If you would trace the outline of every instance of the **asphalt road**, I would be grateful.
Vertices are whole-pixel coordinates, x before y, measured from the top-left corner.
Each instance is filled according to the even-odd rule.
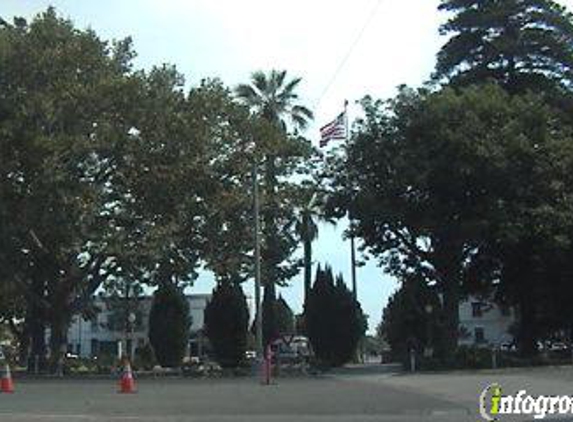
[[[533,394],[573,395],[573,367],[512,370],[390,375],[379,367],[373,368],[349,368],[327,377],[305,378],[285,378],[270,386],[261,386],[255,378],[219,379],[184,379],[178,378],[144,379],[138,381],[138,394],[122,395],[117,393],[117,383],[112,380],[75,380],[71,379],[49,380],[16,379],[16,394],[0,394],[0,422],[117,422],[150,421],[173,422],[179,421],[202,422],[374,422],[475,422],[481,420],[478,414],[478,396],[483,387],[492,382],[500,383],[508,394],[524,388]],[[571,416],[545,420],[573,421]],[[506,416],[499,421],[524,420]]]
[[[319,422],[334,421],[464,421],[468,415],[467,409],[453,402],[413,392],[406,392],[380,384],[372,384],[358,380],[325,378],[297,379],[281,379],[276,385],[262,386],[254,379],[221,379],[209,380],[187,379],[150,379],[138,381],[138,393],[133,395],[121,395],[116,393],[116,385],[110,381],[102,380],[89,381],[71,380],[17,380],[17,391],[14,395],[0,394],[0,422],[28,421],[67,422],[83,421],[112,422],[135,421],[197,421],[240,421],[258,422],[307,421]]]

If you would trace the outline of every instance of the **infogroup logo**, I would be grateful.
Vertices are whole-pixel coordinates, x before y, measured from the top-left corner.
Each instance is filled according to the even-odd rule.
[[[487,386],[480,395],[479,400],[479,408],[481,417],[488,421],[499,421],[499,415],[532,415],[534,419],[543,419],[548,415],[553,415],[557,414],[562,415],[573,414],[573,397],[567,396],[535,396],[528,395],[526,390],[520,390],[514,395],[503,395],[501,385],[494,383]]]

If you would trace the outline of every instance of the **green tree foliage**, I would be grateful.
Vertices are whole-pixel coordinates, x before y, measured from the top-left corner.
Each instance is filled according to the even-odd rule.
[[[352,205],[356,222],[356,232],[375,255],[379,256],[388,270],[400,278],[405,274],[414,272],[436,286],[444,298],[444,324],[447,359],[452,359],[457,344],[459,299],[470,287],[479,289],[496,277],[484,256],[491,258],[488,239],[515,235],[521,231],[555,233],[557,222],[567,220],[569,201],[561,189],[568,178],[567,171],[571,151],[569,130],[557,120],[558,115],[539,97],[532,95],[512,97],[494,84],[458,90],[448,89],[435,93],[417,92],[403,88],[397,97],[387,103],[366,98],[363,102],[366,118],[359,123],[348,149],[348,161],[344,164],[359,187],[350,206],[344,191],[334,198],[331,205],[341,211]]]
[[[305,320],[307,333],[317,358],[322,364],[328,367],[335,366],[340,366],[350,361],[353,357],[359,342],[366,330],[366,321],[359,303],[354,299],[352,294],[347,288],[341,277],[335,282],[330,266],[323,270],[318,267],[316,277],[308,302],[305,306]]]
[[[441,351],[436,349],[439,344],[440,333],[439,318],[441,307],[438,296],[435,291],[423,281],[411,275],[408,280],[403,280],[398,291],[391,296],[386,307],[384,308],[382,320],[378,332],[382,339],[386,341],[390,346],[393,358],[406,363],[410,348],[420,352],[429,347],[433,348],[435,353],[439,355]]]
[[[299,209],[298,217],[296,223],[296,231],[303,245],[304,287],[304,302],[305,304],[310,294],[312,274],[312,244],[318,237],[318,225],[316,221],[316,202],[313,195],[312,190],[307,190],[302,196],[302,204]]]
[[[300,241],[303,247],[304,291],[304,304],[310,293],[312,282],[312,244],[318,238],[319,222],[326,222],[333,223],[333,220],[328,218],[324,213],[325,194],[321,190],[317,184],[308,181],[302,183],[295,195],[297,205],[296,210],[295,230]]]
[[[130,40],[125,40],[111,45],[100,40],[92,30],[76,30],[71,22],[61,18],[50,8],[28,24],[24,19],[15,19],[12,25],[5,24],[0,30],[0,88],[1,150],[0,201],[3,245],[0,260],[13,282],[17,282],[17,290],[27,301],[25,328],[33,339],[32,355],[45,355],[44,328],[49,323],[53,361],[59,360],[71,315],[82,310],[93,293],[116,267],[112,253],[105,248],[114,236],[112,216],[104,210],[110,199],[110,190],[106,188],[111,179],[107,158],[114,145],[128,138],[127,108],[122,107],[123,93],[127,89],[130,71],[127,65],[131,58]]]
[[[247,342],[249,315],[246,299],[240,284],[230,283],[219,283],[214,290],[210,301],[205,310],[205,330],[213,349],[214,357],[222,367],[237,367],[245,361],[245,352],[247,348]]]
[[[556,84],[571,90],[573,86],[573,15],[562,6],[551,0],[442,0],[439,9],[450,13],[450,18],[441,28],[441,34],[451,36],[438,55],[435,78],[439,80],[445,80],[464,85],[480,83],[492,78],[513,93],[524,92],[529,89],[538,91],[552,90]]]
[[[311,111],[299,103],[297,91],[302,78],[289,79],[286,71],[273,70],[268,73],[257,71],[252,74],[250,83],[238,85],[235,95],[257,115],[277,130],[273,139],[254,139],[260,152],[259,159],[262,163],[263,174],[262,181],[263,192],[261,206],[263,242],[261,251],[262,261],[261,273],[265,288],[264,301],[263,307],[269,313],[274,312],[276,296],[275,287],[292,278],[298,271],[298,262],[292,260],[292,255],[297,246],[297,238],[292,226],[293,214],[292,194],[293,182],[287,178],[298,170],[304,159],[308,158],[312,150],[309,142],[298,135],[299,131],[305,128],[313,116]],[[276,323],[276,317],[263,318],[267,340],[277,332],[277,327],[272,325]]]
[[[458,87],[494,80],[514,95],[529,91],[540,93],[553,106],[562,111],[561,125],[570,125],[573,108],[573,15],[553,1],[444,1],[439,8],[451,13],[450,19],[442,28],[442,32],[452,36],[439,53],[435,79],[448,82]],[[524,183],[512,201],[517,208],[529,209],[528,216],[518,224],[511,220],[499,234],[493,234],[488,267],[494,262],[499,263],[503,288],[499,291],[504,300],[509,300],[520,308],[520,326],[518,338],[522,352],[526,354],[537,353],[536,340],[552,330],[570,328],[564,318],[570,295],[566,276],[569,272],[570,240],[565,240],[569,223],[562,218],[557,218],[549,236],[547,229],[547,211],[563,207],[563,202],[554,199],[567,197],[567,193],[555,194],[556,186],[565,186],[569,184],[559,176],[560,181],[555,180],[555,171],[541,175],[540,169],[548,170],[547,166],[539,162],[546,159],[541,152],[530,149],[516,167],[514,174],[523,177]],[[537,209],[536,226],[532,222],[531,208]],[[554,180],[553,186],[543,185],[542,180]],[[558,170],[565,162],[562,158],[555,162]],[[506,237],[507,229],[512,232],[511,241]],[[531,170],[526,174],[522,173],[523,167]],[[561,157],[567,156],[567,151],[561,151]],[[545,227],[531,231],[529,227]],[[534,191],[526,186],[538,186]],[[518,225],[524,230],[515,230]],[[562,217],[564,211],[557,211]]]
[[[25,302],[18,316],[25,318],[23,337],[32,339],[31,356],[46,356],[45,327],[51,328],[51,354],[57,361],[65,344],[67,328],[73,314],[91,312],[90,301],[100,286],[112,294],[122,282],[155,286],[166,283],[191,284],[200,263],[213,270],[219,280],[243,281],[250,275],[252,264],[252,234],[250,228],[250,174],[252,156],[263,152],[248,150],[254,139],[260,140],[260,149],[280,131],[260,116],[252,116],[220,82],[207,80],[185,94],[182,77],[173,66],[154,67],[149,71],[134,71],[132,61],[135,54],[128,39],[111,43],[99,39],[92,30],[81,30],[49,9],[29,23],[20,18],[0,27],[0,216],[5,224],[0,225],[0,279],[8,291],[19,297],[11,303]],[[295,166],[286,157],[279,168]],[[284,143],[294,148],[295,141]]]
[[[115,280],[113,284],[107,286],[100,296],[108,314],[105,328],[111,331],[122,333],[128,333],[134,330],[140,330],[143,326],[143,311],[142,306],[143,287],[138,283],[133,283],[127,280]],[[96,313],[102,311],[94,306],[87,313],[89,317],[94,318]],[[132,322],[130,321],[131,315],[136,319]]]
[[[276,311],[275,311],[277,319],[278,334],[281,336],[287,335],[291,335],[295,334],[295,316],[292,310],[286,301],[280,295],[276,302]]]
[[[188,343],[190,327],[191,322],[189,304],[181,289],[169,283],[159,287],[154,294],[152,306],[149,317],[149,339],[154,351],[154,353],[159,364],[165,367],[177,367],[181,365],[186,349]]]
[[[295,333],[295,317],[293,311],[285,300],[281,297],[273,300],[269,297],[270,293],[270,289],[265,289],[262,305],[263,319],[263,343],[265,346],[285,335],[290,335]],[[256,315],[251,328],[251,333],[256,335],[256,321],[259,316]]]

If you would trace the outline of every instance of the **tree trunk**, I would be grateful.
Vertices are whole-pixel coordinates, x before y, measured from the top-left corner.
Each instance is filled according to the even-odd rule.
[[[455,362],[455,353],[458,346],[459,324],[459,312],[460,292],[461,288],[460,283],[460,279],[453,275],[445,280],[443,291],[443,323],[444,330],[443,335],[444,343],[443,347],[445,363],[450,366],[454,366]]]
[[[27,323],[29,328],[30,338],[30,352],[28,356],[27,369],[29,373],[44,372],[47,368],[47,359],[46,352],[47,352],[45,336],[46,327],[44,322],[42,316],[37,314],[37,309],[32,309],[31,314],[27,318]]]
[[[67,318],[58,317],[53,319],[50,327],[51,331],[50,340],[50,369],[52,373],[59,376],[63,376],[63,369],[65,354],[67,346],[67,333],[69,324]]]
[[[458,345],[459,329],[459,306],[461,294],[463,277],[462,248],[460,244],[454,240],[452,241],[449,237],[445,237],[437,242],[435,246],[435,254],[436,258],[434,265],[438,275],[440,289],[443,295],[442,311],[443,343],[443,354],[444,362],[449,366],[454,366],[456,353]]]
[[[538,320],[536,310],[536,301],[541,300],[541,296],[537,294],[537,287],[541,281],[536,275],[536,254],[534,246],[536,243],[536,239],[524,239],[525,240],[506,248],[504,256],[503,283],[510,300],[518,305],[519,315],[516,337],[516,341],[519,352],[523,357],[531,357],[537,355],[537,330]]]
[[[519,352],[523,357],[530,358],[538,355],[537,340],[537,333],[538,321],[536,308],[536,301],[540,300],[540,296],[535,293],[537,284],[540,281],[535,279],[535,271],[532,264],[531,256],[529,265],[523,264],[522,269],[528,270],[527,273],[523,273],[519,280],[514,280],[514,283],[520,283],[517,289],[519,316],[517,338],[517,343]]]
[[[523,297],[519,305],[519,310],[520,314],[517,337],[518,349],[521,356],[528,358],[536,356],[538,352],[537,345],[537,339],[535,334],[536,330],[535,326],[536,322],[535,313],[535,307],[530,298]]]

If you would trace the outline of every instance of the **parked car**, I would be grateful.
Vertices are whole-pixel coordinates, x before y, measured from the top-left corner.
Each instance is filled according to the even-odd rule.
[[[273,342],[273,351],[276,357],[277,357],[284,362],[293,361],[291,362],[300,361],[307,361],[312,354],[309,339],[303,336],[283,336],[282,338],[278,339]]]
[[[559,342],[552,342],[549,347],[549,350],[557,352],[560,352],[569,350],[569,346],[566,343],[558,341]]]
[[[500,350],[506,352],[513,352],[517,351],[517,347],[515,343],[511,342],[505,342],[500,344]]]

